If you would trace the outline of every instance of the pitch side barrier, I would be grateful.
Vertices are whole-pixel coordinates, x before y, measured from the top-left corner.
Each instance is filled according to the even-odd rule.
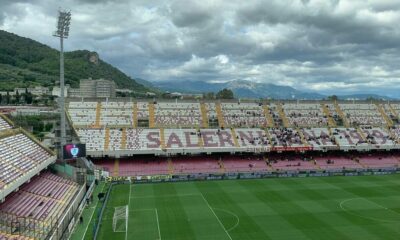
[[[137,183],[146,183],[169,182],[194,181],[215,180],[251,179],[274,178],[303,177],[318,177],[341,176],[356,176],[377,175],[400,174],[400,168],[392,167],[388,168],[381,168],[359,169],[345,169],[347,170],[340,169],[320,170],[284,171],[260,172],[236,172],[220,174],[211,173],[209,174],[204,173],[192,174],[166,175],[137,176],[133,177],[106,177],[104,181],[114,183],[112,184],[128,182]]]

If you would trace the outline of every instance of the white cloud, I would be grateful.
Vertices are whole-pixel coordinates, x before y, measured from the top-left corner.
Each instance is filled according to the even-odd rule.
[[[400,2],[395,0],[276,0],[272,1],[256,0],[249,2],[238,0],[227,1],[219,0],[195,1],[173,0],[162,1],[150,0],[105,0],[101,1],[83,0],[66,0],[61,2],[64,7],[72,10],[71,36],[66,42],[66,50],[86,49],[99,52],[102,58],[134,77],[160,81],[179,80],[226,81],[242,79],[258,82],[265,82],[291,86],[304,90],[314,90],[326,93],[357,91],[394,92],[400,84],[400,74],[398,67],[400,52]],[[56,4],[51,0],[29,0],[8,1],[0,0],[0,28],[57,47],[57,40],[50,35],[55,28],[56,14],[60,1]]]

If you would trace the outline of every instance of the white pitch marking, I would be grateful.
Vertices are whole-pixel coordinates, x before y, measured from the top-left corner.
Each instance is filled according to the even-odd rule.
[[[234,216],[237,220],[236,224],[232,227],[226,230],[229,232],[236,228],[239,224],[240,222],[240,218],[234,213],[230,211],[223,209],[218,208],[214,208],[214,210],[217,210],[222,211]]]
[[[91,221],[95,211],[94,209],[89,220],[88,224],[85,229],[85,231],[82,237],[82,240],[84,239],[86,234]],[[105,182],[102,188],[101,192],[103,192],[105,186]],[[99,200],[94,207],[92,208],[96,208],[99,202]]]
[[[157,223],[159,238],[159,240],[161,240],[161,235],[159,221],[158,212],[157,208],[153,209],[155,210]]]
[[[129,213],[129,209],[131,198],[131,188],[132,184],[130,184],[129,186],[129,190],[128,205],[128,213]],[[127,221],[127,225],[126,229],[125,240],[129,239],[128,238],[128,234],[129,220],[129,214],[128,216],[128,217],[126,221]]]
[[[388,222],[398,222],[396,221],[387,220],[371,217],[365,216],[358,214],[354,213],[343,207],[343,204],[350,201],[358,199],[363,199],[375,204],[376,205],[386,210],[388,210],[400,215],[400,213],[393,211],[395,210],[389,209],[387,208],[374,202],[369,200],[365,198],[359,197],[355,197],[357,198],[344,199],[346,200],[341,201],[339,205],[342,210],[352,215],[366,219],[373,220],[373,221]]]
[[[223,229],[229,238],[229,239],[233,240],[232,239],[230,235],[223,225],[222,223],[214,211],[211,207],[210,205],[204,196],[203,193],[200,193],[200,194],[207,205],[216,218]]]

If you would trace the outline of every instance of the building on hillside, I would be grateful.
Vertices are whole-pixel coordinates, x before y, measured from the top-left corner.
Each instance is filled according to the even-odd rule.
[[[103,79],[92,80],[91,78],[87,79],[84,79],[80,80],[80,97],[115,97],[116,95],[116,86],[114,81],[107,80]]]
[[[54,88],[53,86],[52,95],[53,96],[60,97],[61,93],[60,87],[55,86]],[[68,97],[68,93],[70,88],[70,85],[66,84],[68,85],[65,85],[64,92],[64,96],[67,97]]]
[[[32,94],[33,95],[37,96],[41,96],[46,95],[50,93],[50,91],[48,87],[36,86],[32,88],[15,88],[13,93],[10,92],[9,94],[13,96],[18,92],[20,95],[25,93],[26,91]]]

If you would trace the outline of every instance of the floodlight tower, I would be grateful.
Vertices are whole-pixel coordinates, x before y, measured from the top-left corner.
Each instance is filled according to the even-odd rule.
[[[71,12],[67,11],[59,10],[58,15],[57,29],[54,33],[53,36],[60,38],[60,92],[59,105],[61,118],[60,127],[60,160],[63,156],[63,147],[66,143],[66,139],[65,112],[64,86],[64,59],[63,44],[63,40],[68,38],[69,32],[69,27],[71,19]]]

